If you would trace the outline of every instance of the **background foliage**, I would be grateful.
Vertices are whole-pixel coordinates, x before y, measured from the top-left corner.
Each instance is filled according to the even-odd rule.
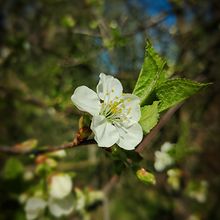
[[[24,0],[8,0],[0,2],[0,142],[1,146],[11,146],[30,139],[36,139],[39,146],[56,146],[72,140],[80,113],[73,106],[69,98],[77,86],[84,84],[94,89],[100,72],[114,75],[121,80],[127,92],[132,91],[143,61],[146,39],[150,39],[158,52],[168,59],[169,71],[171,75],[207,82],[215,82],[210,88],[188,100],[175,114],[166,126],[159,132],[154,140],[145,148],[143,166],[148,167],[156,174],[157,184],[153,186],[147,186],[138,181],[129,170],[123,173],[119,183],[109,196],[106,204],[90,209],[92,219],[125,219],[129,220],[140,219],[220,219],[220,215],[218,207],[220,195],[219,186],[219,143],[219,111],[219,77],[218,68],[220,40],[219,28],[220,18],[219,14],[220,4],[217,0],[184,1],[178,0],[165,1],[131,0],[85,0],[81,1],[51,0],[30,1]],[[23,207],[18,201],[19,196],[25,189],[29,183],[24,182],[24,174],[32,169],[33,158],[21,156],[7,156],[1,152],[0,157],[1,168],[0,191],[1,195],[0,206],[0,219],[24,219]],[[102,189],[113,174],[113,162],[106,157],[105,153],[93,146],[69,150],[67,159],[59,164],[59,170],[70,170],[78,173],[74,183],[78,187],[87,187],[95,189]],[[179,190],[175,190],[167,179],[167,172],[155,172],[153,165],[155,158],[154,153],[166,141],[176,144],[175,166],[181,173]],[[199,191],[202,180],[208,185],[204,202],[191,192]]]

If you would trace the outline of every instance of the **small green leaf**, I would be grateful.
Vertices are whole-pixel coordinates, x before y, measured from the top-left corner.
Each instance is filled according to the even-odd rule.
[[[137,169],[136,174],[137,178],[142,182],[146,184],[153,184],[153,186],[156,182],[155,176],[151,173],[147,171],[143,168],[142,168],[138,170]]]
[[[149,132],[157,123],[159,118],[158,107],[159,101],[154,101],[152,105],[147,105],[141,108],[141,118],[139,122],[142,127],[143,130],[145,134],[149,133]]]
[[[200,83],[186,79],[182,79],[179,78],[175,79],[168,80],[160,85],[156,90],[156,94],[160,101],[159,108],[159,112],[161,112],[177,104],[196,93],[197,92],[201,89],[209,85],[209,83]]]
[[[158,85],[166,79],[166,75],[164,70],[166,63],[166,61],[161,58],[155,51],[150,43],[148,41],[146,48],[146,52],[144,62],[136,84],[134,89],[133,94],[137,95],[141,100],[141,105],[145,104],[144,103],[147,99],[156,86]]]
[[[23,165],[18,159],[14,158],[9,158],[11,159],[8,159],[4,167],[3,171],[3,175],[5,179],[14,179],[16,178],[23,173],[24,169]]]

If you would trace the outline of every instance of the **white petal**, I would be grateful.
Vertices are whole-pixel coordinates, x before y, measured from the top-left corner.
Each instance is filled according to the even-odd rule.
[[[74,207],[74,199],[73,195],[70,195],[62,199],[58,199],[50,198],[49,201],[49,205],[48,203],[49,209],[51,214],[56,217],[60,217],[64,215],[68,215],[73,211]]]
[[[77,211],[81,211],[85,209],[87,197],[88,196],[84,194],[79,188],[75,188],[76,200],[76,204],[75,208]]]
[[[154,166],[157,171],[162,171],[168,166],[172,165],[173,161],[172,157],[168,154],[166,152],[156,151],[155,154],[155,161]]]
[[[69,194],[71,193],[72,187],[72,181],[70,176],[66,174],[59,174],[52,176],[52,177],[50,185],[50,190],[49,192],[51,197],[58,199],[61,199],[65,197]]]
[[[81,86],[77,88],[76,88],[71,98],[71,99],[76,107],[80,110],[83,111],[90,113],[91,115],[95,115],[99,114],[101,108],[101,104],[97,95],[94,91],[85,86]]]
[[[99,77],[100,77],[99,84],[98,82],[97,89],[97,93],[100,99],[107,103],[112,100],[116,98],[116,97],[120,97],[122,94],[123,88],[119,80],[110,75],[106,75],[103,73],[101,73]]]
[[[125,110],[126,114],[129,119],[128,123],[127,121],[128,126],[129,126],[136,123],[140,120],[141,114],[140,101],[139,97],[136,96],[132,94],[123,94],[122,98],[124,99]]]
[[[43,212],[46,207],[47,204],[46,203],[43,199],[36,197],[32,197],[28,199],[26,204],[25,207],[26,216],[28,220],[30,220],[37,219]]]
[[[99,147],[110,147],[115,144],[118,141],[119,137],[118,129],[109,122],[107,120],[104,116],[98,115],[100,116],[94,116],[92,120],[91,127],[91,128],[95,135],[94,139],[95,139],[98,144]]]
[[[173,148],[173,144],[172,144],[169,142],[165,142],[161,147],[161,151],[164,152],[168,152]]]
[[[143,137],[143,132],[141,126],[137,123],[127,128],[119,127],[118,128],[120,136],[119,141],[117,143],[119,146],[120,147],[127,150],[133,150],[141,141]]]

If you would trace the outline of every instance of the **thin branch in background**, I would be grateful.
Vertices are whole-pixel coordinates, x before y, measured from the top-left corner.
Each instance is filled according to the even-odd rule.
[[[15,147],[11,147],[7,146],[0,147],[0,152],[3,153],[14,155],[34,155],[36,156],[42,154],[53,152],[61,150],[65,150],[70,149],[81,146],[94,144],[96,142],[93,140],[85,140],[81,142],[70,142],[59,146],[47,148],[38,149],[34,149],[26,151],[17,150]]]
[[[142,25],[144,24],[138,26],[135,30],[131,31],[132,32],[122,34],[123,37],[130,37],[138,33],[146,31],[148,29],[156,26],[163,22],[169,15],[170,12],[164,12],[156,16],[151,19],[150,20],[146,25]]]
[[[156,26],[163,22],[165,20],[166,20],[170,13],[170,11],[167,11],[155,16],[149,20],[146,24],[146,25],[141,24],[135,29],[134,30],[127,33],[122,33],[122,37],[131,37],[136,34],[142,32],[146,31],[149,28],[155,27]],[[73,30],[73,34],[85,35],[86,36],[102,38],[109,38],[109,31],[110,33],[108,26],[104,20],[99,16],[98,15],[99,23],[99,33],[96,33],[93,31],[88,30],[84,29],[75,29]]]
[[[141,153],[145,148],[145,147],[149,145],[157,135],[159,132],[167,123],[171,118],[176,111],[183,105],[181,104],[180,104],[176,106],[167,111],[162,117],[157,125],[152,129],[150,133],[146,136],[145,137],[135,150],[137,153]]]

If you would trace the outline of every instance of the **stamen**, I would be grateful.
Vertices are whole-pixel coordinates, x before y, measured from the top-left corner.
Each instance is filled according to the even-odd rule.
[[[113,124],[118,123],[129,122],[130,118],[129,115],[131,111],[131,107],[130,106],[127,110],[125,103],[125,102],[129,100],[125,99],[119,99],[119,97],[116,97],[115,100],[111,100],[110,102],[103,102],[102,105],[101,111],[101,115],[103,115]]]

